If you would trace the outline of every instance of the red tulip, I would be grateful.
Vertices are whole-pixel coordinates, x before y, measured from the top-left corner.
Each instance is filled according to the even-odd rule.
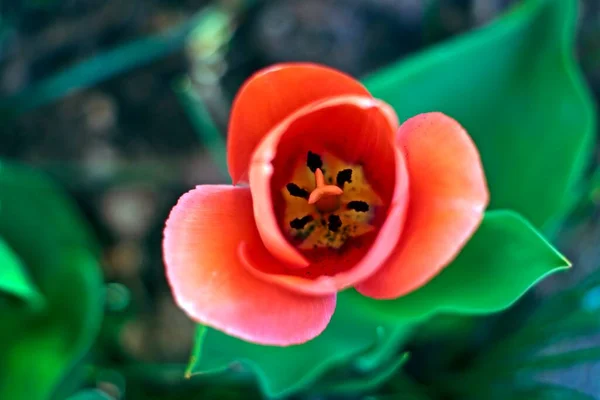
[[[399,128],[396,114],[389,105],[373,97],[358,81],[333,69],[313,64],[281,64],[259,71],[244,84],[233,103],[228,134],[228,166],[235,185],[203,185],[183,195],[167,219],[163,246],[167,275],[176,301],[194,320],[254,343],[284,346],[306,342],[324,331],[335,309],[337,292],[354,286],[363,296],[379,299],[394,299],[425,285],[455,257],[479,225],[488,201],[488,191],[478,151],[467,133],[455,120],[441,113],[420,114],[404,122]]]

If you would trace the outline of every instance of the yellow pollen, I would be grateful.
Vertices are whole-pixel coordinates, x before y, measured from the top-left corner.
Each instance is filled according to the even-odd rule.
[[[323,248],[339,249],[348,239],[366,234],[373,231],[375,227],[372,223],[377,208],[383,205],[381,199],[368,182],[361,165],[348,163],[328,153],[320,155],[310,152],[307,158],[298,160],[289,182],[282,187],[281,192],[285,204],[282,224],[283,228],[299,249],[305,250]]]

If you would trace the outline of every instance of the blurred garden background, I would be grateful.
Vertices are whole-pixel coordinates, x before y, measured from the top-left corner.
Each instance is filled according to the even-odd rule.
[[[226,127],[230,104],[239,85],[257,69],[279,61],[306,60],[331,65],[361,79],[421,52],[470,36],[528,1],[505,0],[0,0],[0,236],[17,224],[30,224],[30,229],[17,245],[6,242],[22,259],[26,275],[23,290],[3,296],[0,270],[0,400],[75,399],[231,399],[262,398],[261,388],[251,370],[234,364],[228,372],[210,375],[185,374],[194,343],[195,325],[174,303],[165,277],[161,251],[162,230],[166,216],[181,194],[198,184],[229,182],[225,161]],[[402,349],[387,349],[399,358],[408,349],[410,359],[400,367],[359,377],[340,367],[324,381],[289,394],[289,398],[308,399],[347,398],[462,399],[455,373],[469,368],[473,359],[491,357],[489,370],[468,376],[487,376],[486,387],[493,388],[497,381],[512,389],[523,376],[536,376],[519,393],[501,398],[546,399],[600,399],[600,172],[597,146],[567,218],[549,229],[552,242],[574,263],[574,270],[550,277],[508,311],[489,317],[439,318],[423,327]],[[579,3],[574,54],[595,103],[600,99],[600,0],[563,0]],[[45,239],[64,245],[85,240],[89,255],[46,251]],[[54,305],[44,318],[24,317],[39,300]],[[519,360],[496,368],[495,359],[511,353]],[[12,260],[0,242],[0,261]],[[338,382],[354,382],[352,389],[338,390]]]

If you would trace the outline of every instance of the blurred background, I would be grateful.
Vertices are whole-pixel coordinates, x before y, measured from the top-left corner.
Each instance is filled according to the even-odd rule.
[[[161,252],[162,229],[166,216],[181,194],[197,184],[229,182],[224,159],[227,119],[231,100],[240,84],[257,69],[279,61],[308,60],[331,65],[360,78],[408,55],[484,25],[520,1],[514,0],[305,0],[0,0],[0,157],[32,166],[51,175],[76,201],[101,243],[102,271],[106,285],[105,313],[99,337],[86,361],[86,373],[78,381],[78,388],[99,389],[107,399],[181,399],[260,398],[256,386],[250,376],[182,379],[193,343],[194,325],[174,304],[164,274]],[[547,280],[537,288],[536,296],[547,296],[574,286],[600,266],[600,180],[598,174],[558,236],[558,247],[579,267],[569,275]],[[600,0],[581,0],[576,56],[597,101],[600,96]],[[549,382],[565,384],[600,399],[600,363],[589,362],[544,375]],[[395,395],[394,377],[365,395]],[[408,371],[426,386],[429,377],[418,372],[423,366],[409,362]],[[414,346],[416,354],[429,354],[431,347]],[[584,339],[599,346],[598,336]],[[510,316],[519,319],[519,306]]]

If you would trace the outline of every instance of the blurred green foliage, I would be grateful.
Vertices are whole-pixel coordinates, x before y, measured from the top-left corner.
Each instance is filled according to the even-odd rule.
[[[40,308],[43,304],[43,297],[31,281],[26,268],[18,257],[3,240],[0,239],[0,265],[2,265],[0,272],[0,292],[6,294],[12,295],[22,300],[28,305],[33,308]]]
[[[2,268],[21,268],[19,272],[4,277],[12,278],[10,282],[3,281],[3,286],[9,286],[9,294],[28,277],[28,292],[42,294],[44,308],[33,308],[11,298],[0,297],[0,312],[2,322],[0,333],[0,398],[13,399],[45,399],[55,393],[61,381],[81,360],[91,346],[97,334],[102,316],[103,295],[98,260],[98,248],[81,216],[74,207],[72,202],[56,185],[43,175],[28,168],[2,162],[0,168],[0,236],[7,246]]]
[[[23,91],[0,100],[0,116],[7,118],[13,118],[21,113],[44,105],[61,98],[75,91],[90,87],[115,75],[144,65],[175,52],[183,47],[189,35],[198,24],[204,15],[200,14],[185,23],[165,32],[160,33],[154,36],[145,37],[109,51],[97,55],[74,66],[36,83]]]

